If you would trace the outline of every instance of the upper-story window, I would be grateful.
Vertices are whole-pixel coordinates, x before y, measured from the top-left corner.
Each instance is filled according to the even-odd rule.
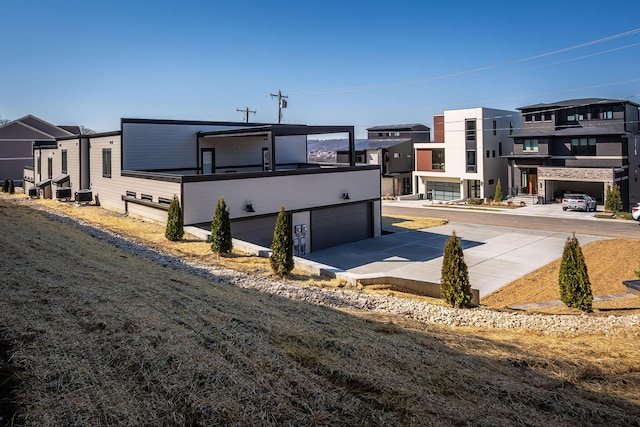
[[[596,156],[596,138],[576,138],[571,140],[571,151],[573,155],[578,156]]]
[[[533,114],[526,114],[525,117],[525,122],[531,122],[533,119]]]
[[[542,121],[542,113],[535,113],[534,116],[534,121]]]
[[[538,152],[538,140],[536,139],[524,139],[523,144],[523,151],[528,152]]]
[[[576,114],[575,110],[568,110],[566,113],[566,121],[576,121]]]
[[[552,113],[550,112],[545,112],[544,115],[544,121],[551,121],[552,119]]]
[[[466,119],[465,122],[466,140],[469,141],[476,141],[476,119]]]
[[[603,109],[602,114],[602,119],[605,120],[613,119],[613,110],[609,108],[605,109]]]

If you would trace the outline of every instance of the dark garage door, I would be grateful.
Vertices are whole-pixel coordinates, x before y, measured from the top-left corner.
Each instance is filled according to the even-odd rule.
[[[367,238],[372,237],[371,204],[367,202],[320,209],[311,211],[311,237],[312,251],[317,251],[325,248],[347,243]]]
[[[268,248],[271,246],[274,232],[277,215],[264,217],[232,222],[231,229],[232,237],[238,239],[259,245]]]

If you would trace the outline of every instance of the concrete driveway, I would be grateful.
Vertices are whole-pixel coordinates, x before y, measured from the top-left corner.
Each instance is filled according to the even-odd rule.
[[[357,278],[369,278],[379,276],[388,276],[439,283],[444,245],[454,230],[460,239],[469,271],[471,287],[480,291],[480,297],[484,297],[511,282],[561,257],[565,242],[571,234],[552,232],[517,229],[513,228],[459,223],[450,223],[446,225],[417,231],[403,231],[311,253],[304,258],[345,271]],[[603,238],[595,236],[576,235],[581,245]]]

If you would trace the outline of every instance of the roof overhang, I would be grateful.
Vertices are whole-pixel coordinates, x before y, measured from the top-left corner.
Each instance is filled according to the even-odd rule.
[[[354,133],[354,126],[324,126],[302,125],[274,124],[269,125],[253,126],[203,132],[199,132],[198,136],[206,138],[209,137],[249,136],[262,136],[270,134],[276,136],[311,135],[342,133]]]

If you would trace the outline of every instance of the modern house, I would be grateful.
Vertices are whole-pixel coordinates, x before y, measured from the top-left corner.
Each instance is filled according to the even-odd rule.
[[[381,235],[381,224],[379,171],[377,166],[357,166],[355,159],[354,131],[352,126],[317,126],[278,124],[130,119],[122,118],[120,131],[58,138],[55,146],[41,149],[40,159],[51,165],[53,181],[61,182],[73,192],[84,195],[88,192],[104,206],[144,218],[166,222],[169,202],[177,196],[183,209],[185,225],[199,225],[209,230],[218,198],[224,197],[230,212],[233,237],[264,246],[270,246],[278,211],[284,205],[290,216],[292,228],[306,244],[299,253],[314,251],[353,241]],[[349,164],[327,166],[307,162],[307,136],[342,133],[349,141]],[[43,168],[33,171],[35,183],[43,180]],[[58,191],[51,191],[51,197],[58,198]]]
[[[55,144],[57,138],[81,133],[77,126],[57,126],[31,115],[23,117],[0,126],[0,179],[10,179],[19,181],[24,179],[23,172],[25,167],[34,167],[34,147],[49,144]]]
[[[399,196],[412,194],[412,172],[414,168],[414,144],[428,142],[430,141],[430,128],[421,124],[402,124],[400,125],[376,126],[367,129],[368,133],[368,139],[358,145],[356,153],[356,162],[364,164],[379,165],[381,174],[381,196]],[[337,162],[347,162],[348,151],[337,151]]]
[[[537,194],[548,201],[556,199],[566,192],[585,192],[603,203],[607,186],[618,185],[621,191],[624,209],[640,201],[640,183],[638,179],[640,160],[639,104],[625,100],[594,98],[586,98],[520,107],[523,128],[513,135],[514,144],[513,150],[504,154],[509,163],[509,187],[514,193]]]
[[[501,181],[502,188],[506,187],[508,172],[507,163],[501,156],[512,151],[513,140],[509,137],[514,129],[519,127],[520,118],[518,112],[479,107],[467,109],[447,110],[441,115],[434,116],[434,141],[415,144],[415,170],[413,174],[415,182],[415,193],[423,197],[443,201],[449,201],[473,198],[494,198],[497,181]]]

